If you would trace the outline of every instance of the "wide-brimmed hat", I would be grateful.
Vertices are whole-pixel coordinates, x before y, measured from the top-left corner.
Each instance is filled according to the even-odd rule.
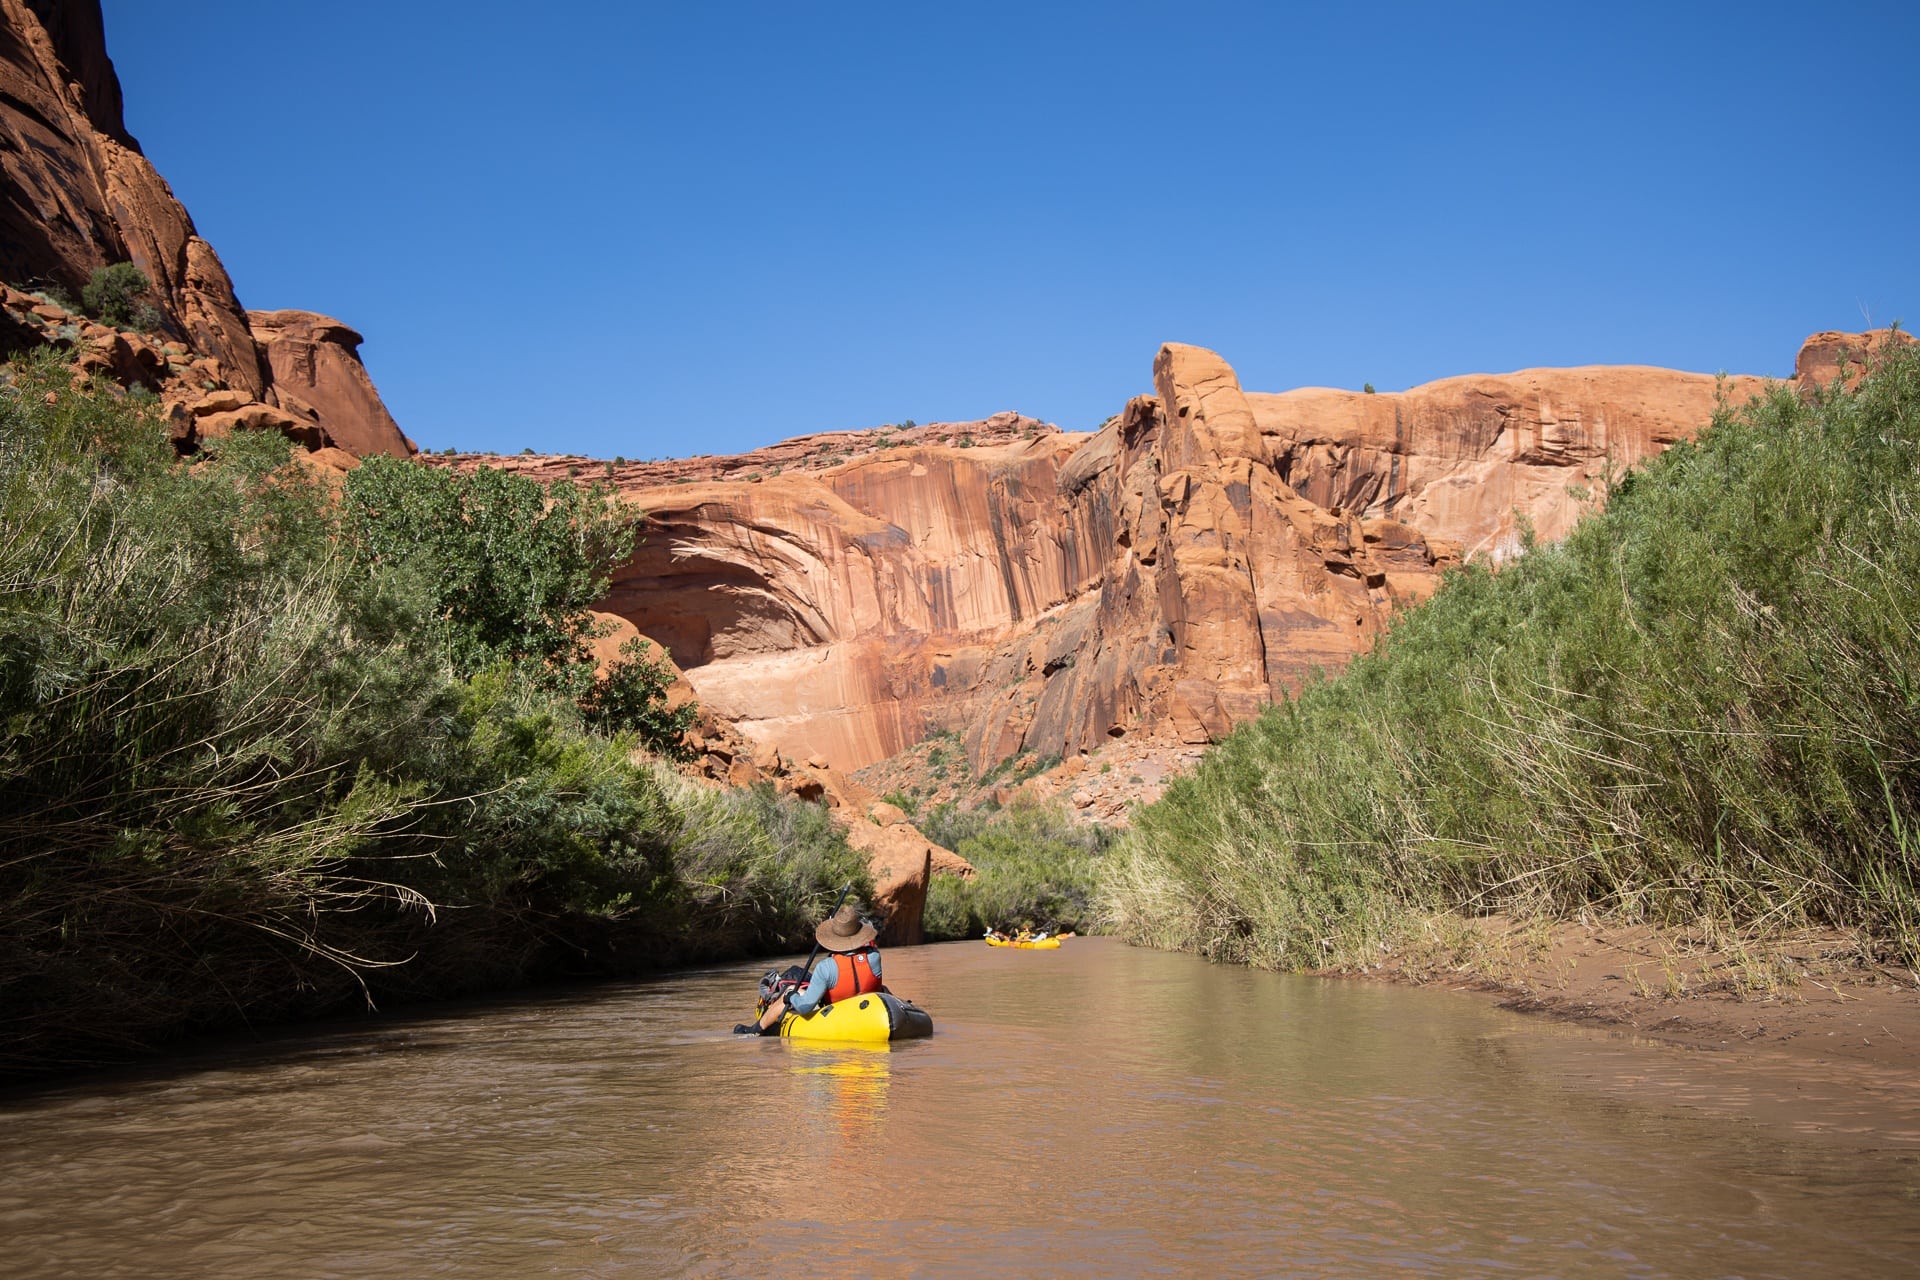
[[[833,952],[850,952],[872,943],[877,935],[876,929],[862,919],[857,908],[850,904],[843,904],[834,915],[816,929],[816,938],[822,947]]]

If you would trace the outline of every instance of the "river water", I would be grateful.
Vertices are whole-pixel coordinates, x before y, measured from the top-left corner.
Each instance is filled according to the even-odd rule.
[[[934,1013],[935,1038],[885,1049],[829,1049],[731,1037],[763,965],[735,966],[410,1017],[330,1024],[56,1089],[0,1095],[0,1273],[10,1277],[832,1276],[1909,1276],[1920,1273],[1920,1103],[1908,1082],[1691,1052],[1509,1014],[1465,995],[1250,972],[1079,938],[1056,952],[1016,952],[963,943],[887,953],[888,983]]]

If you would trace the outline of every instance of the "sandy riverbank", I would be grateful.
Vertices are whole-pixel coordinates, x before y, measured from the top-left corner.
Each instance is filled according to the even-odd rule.
[[[1589,923],[1519,922],[1500,917],[1466,921],[1444,917],[1431,922],[1425,937],[1387,957],[1383,965],[1328,976],[1439,985],[1482,994],[1511,1010],[1624,1031],[1688,1047],[1718,1052],[1773,1051],[1813,1063],[1868,1064],[1920,1076],[1920,977],[1910,969],[1866,961],[1854,940],[1841,934],[1808,934],[1755,946],[1685,931]]]

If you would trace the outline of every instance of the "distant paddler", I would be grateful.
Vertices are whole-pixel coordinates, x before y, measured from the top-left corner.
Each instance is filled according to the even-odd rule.
[[[1041,950],[1057,949],[1061,944],[1062,940],[1076,936],[1073,930],[1051,935],[1045,931],[1034,933],[1024,927],[1012,935],[990,927],[985,933],[984,938],[988,946]]]

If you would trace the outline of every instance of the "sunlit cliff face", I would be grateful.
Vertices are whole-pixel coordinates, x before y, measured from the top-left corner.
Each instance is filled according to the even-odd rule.
[[[357,354],[361,336],[337,320],[305,311],[246,311],[220,259],[124,125],[120,84],[107,52],[98,3],[29,4],[24,0],[0,0],[0,281],[14,288],[0,288],[0,354],[50,342],[71,353],[77,368],[156,391],[182,451],[230,430],[279,430],[328,467],[348,467],[370,453],[410,456],[415,450],[388,413]],[[79,297],[94,270],[125,262],[137,267],[149,286],[143,298],[154,314],[139,332],[121,332],[27,294],[51,289]]]
[[[645,541],[616,577],[606,605],[668,648],[709,709],[786,752],[852,769],[889,757],[941,727],[963,730],[977,769],[1016,753],[1071,754],[1124,735],[1159,735],[1193,744],[1214,740],[1317,669],[1336,669],[1371,644],[1396,609],[1424,598],[1461,557],[1516,555],[1524,526],[1547,540],[1563,535],[1613,475],[1705,424],[1713,412],[1716,378],[1650,368],[1588,368],[1467,376],[1381,396],[1322,389],[1246,395],[1225,360],[1200,348],[1169,344],[1154,361],[1156,394],[1138,397],[1097,434],[953,424],[860,450],[836,464],[784,470],[769,460],[803,456],[789,445],[737,460],[690,459],[688,483],[656,463],[622,489],[647,512]],[[1761,381],[1729,379],[1723,392],[1744,399]]]

